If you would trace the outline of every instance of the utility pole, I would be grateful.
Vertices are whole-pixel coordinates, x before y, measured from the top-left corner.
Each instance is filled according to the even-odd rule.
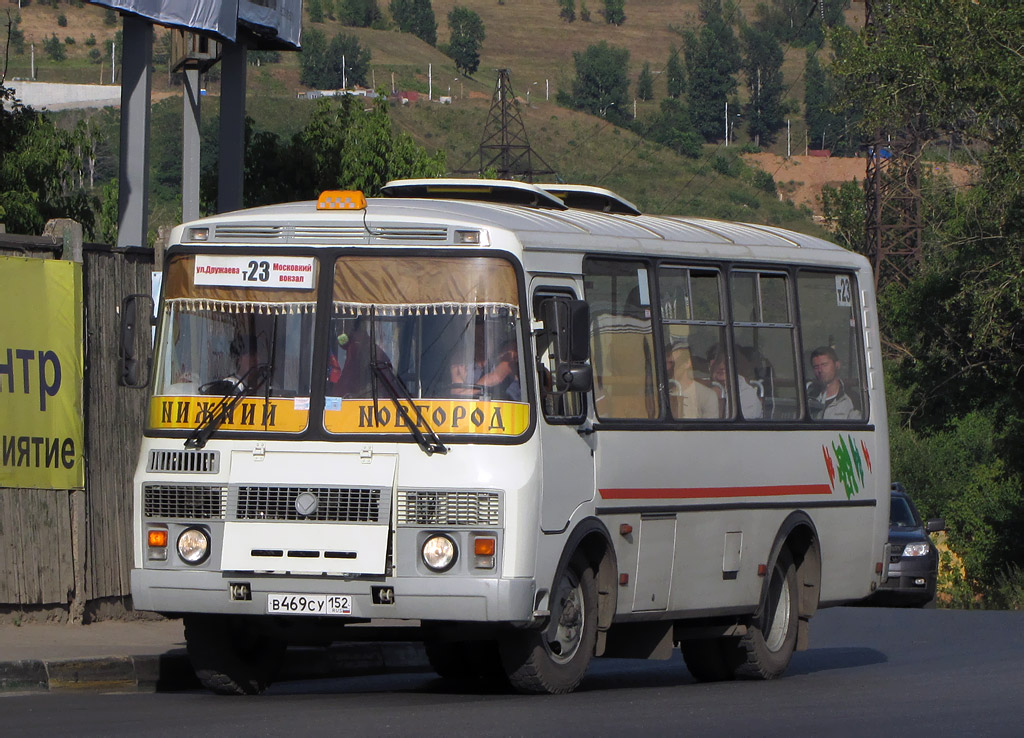
[[[505,179],[520,178],[533,183],[535,175],[551,175],[555,173],[530,146],[514,93],[511,87],[508,69],[499,69],[495,91],[489,111],[479,152],[479,169],[476,173],[481,175],[494,168],[498,177]]]
[[[905,128],[897,131],[878,131],[868,150],[865,183],[866,207],[865,252],[872,264],[877,287],[892,281],[906,281],[922,259],[922,238],[920,160],[922,149],[921,140],[915,131]],[[865,0],[865,26],[869,40],[885,36],[885,15],[900,11],[889,3],[884,3],[884,15],[880,18],[873,12],[872,0]]]

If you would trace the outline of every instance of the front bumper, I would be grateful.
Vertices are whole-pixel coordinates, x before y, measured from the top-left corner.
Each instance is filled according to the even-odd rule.
[[[937,562],[931,557],[900,557],[899,561],[889,563],[887,581],[881,584],[877,594],[884,599],[901,600],[926,603],[934,599],[936,593],[937,577]]]
[[[320,577],[287,577],[246,573],[233,574],[211,571],[133,569],[130,575],[134,609],[168,613],[198,613],[244,615],[263,615],[267,613],[267,594],[272,593],[350,595],[352,603],[352,614],[338,619],[403,619],[525,623],[532,619],[536,586],[532,579],[518,579],[444,576],[340,580]],[[393,587],[394,599],[393,604],[375,604],[371,588]],[[229,586],[236,583],[247,583],[251,592],[250,600],[232,600]]]

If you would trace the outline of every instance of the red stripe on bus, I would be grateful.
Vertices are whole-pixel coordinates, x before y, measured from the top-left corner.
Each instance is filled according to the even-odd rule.
[[[600,495],[606,499],[684,499],[750,497],[803,495],[830,495],[832,491],[828,484],[809,484],[805,485],[729,487],[683,488],[632,488],[600,489]]]

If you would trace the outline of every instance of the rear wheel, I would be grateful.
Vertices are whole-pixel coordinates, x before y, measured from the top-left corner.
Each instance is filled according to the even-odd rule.
[[[250,695],[263,693],[277,674],[284,656],[285,643],[258,631],[243,619],[223,616],[189,616],[184,619],[185,633],[188,654],[196,674],[203,686],[217,694],[230,695]]]
[[[501,658],[511,685],[520,692],[554,694],[572,692],[583,679],[595,647],[597,628],[597,589],[593,569],[581,555],[576,554],[562,574],[551,598],[552,607],[548,624],[543,630],[524,630],[507,634],[500,642]]]
[[[736,669],[736,676],[757,679],[774,679],[785,671],[795,650],[797,638],[799,615],[796,568],[788,549],[782,549],[772,570],[765,600],[749,626],[746,634],[739,639],[739,648],[745,657]]]

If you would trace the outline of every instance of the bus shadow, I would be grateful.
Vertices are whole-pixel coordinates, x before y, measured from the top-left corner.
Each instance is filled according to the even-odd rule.
[[[855,668],[887,662],[888,658],[885,654],[875,649],[859,647],[837,647],[812,649],[794,654],[793,658],[786,672],[787,675],[803,675],[839,669],[846,669]]]

